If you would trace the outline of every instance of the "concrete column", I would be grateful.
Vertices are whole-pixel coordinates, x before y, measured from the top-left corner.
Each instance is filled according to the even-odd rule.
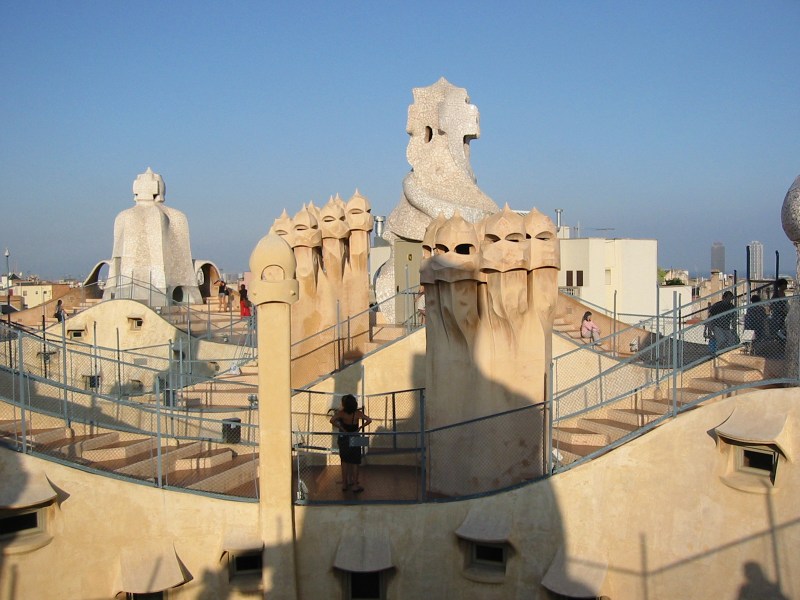
[[[250,284],[249,296],[256,308],[259,370],[259,519],[260,533],[264,542],[262,580],[265,597],[279,599],[297,599],[297,588],[294,542],[295,538],[292,496],[291,413],[291,371],[290,367],[291,325],[291,305],[298,300],[298,283],[295,277],[296,262],[292,250],[285,241],[275,234],[270,234],[260,240],[250,257],[250,268],[254,277]]]

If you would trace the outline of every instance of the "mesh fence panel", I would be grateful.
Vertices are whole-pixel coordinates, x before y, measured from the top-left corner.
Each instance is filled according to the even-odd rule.
[[[663,419],[711,398],[732,395],[749,389],[785,384],[797,385],[798,349],[787,349],[786,318],[790,306],[798,301],[797,297],[743,304],[704,320],[698,320],[696,312],[686,320],[680,314],[671,320],[680,324],[672,335],[662,336],[643,331],[638,352],[619,362],[611,353],[591,348],[582,348],[556,358],[552,369],[554,415],[553,452],[558,466],[565,466],[598,452],[621,439],[633,436]]]
[[[553,360],[554,431],[550,439],[549,416],[543,404],[424,432],[424,399],[419,389],[363,397],[364,411],[373,419],[362,455],[362,501],[416,501],[479,495],[522,483],[545,474],[553,459],[556,469],[575,462],[699,402],[756,387],[797,383],[798,348],[787,348],[786,321],[788,306],[798,301],[795,297],[739,306],[730,311],[720,332],[720,320],[673,319],[682,325],[674,335],[662,336],[641,329],[638,351],[622,359],[618,352],[583,347]],[[0,325],[0,393],[10,401],[0,403],[0,437],[12,447],[72,461],[84,467],[158,485],[187,488],[208,493],[255,498],[258,492],[257,449],[258,398],[256,385],[222,380],[196,381],[167,356],[142,362],[143,355],[93,347],[70,340],[12,329]],[[354,497],[342,494],[338,436],[329,423],[331,409],[339,406],[341,394],[301,392],[291,399],[296,497],[311,502],[352,501]]]
[[[9,401],[0,403],[0,438],[18,450],[36,453],[72,462],[83,467],[161,486],[182,487],[214,494],[256,498],[258,489],[256,448],[258,412],[257,386],[223,381],[188,386],[179,390],[160,390],[157,372],[142,366],[119,362],[114,352],[58,342],[15,330],[12,348],[6,343],[0,354],[0,393]],[[132,374],[154,384],[133,394],[122,392],[121,382],[127,382]]]
[[[548,440],[548,417],[544,403],[455,425],[428,431],[426,447],[428,470],[427,494],[430,498],[469,496],[495,491],[535,479],[545,474],[547,466],[546,451]]]
[[[412,312],[410,317],[401,323],[387,322],[382,308],[395,305],[399,301],[413,304],[414,290],[409,290],[384,301],[359,314],[347,317],[337,324],[293,344],[291,351],[293,387],[300,388],[351,363],[374,349],[398,339],[422,325],[421,317],[418,312]]]
[[[368,440],[362,451],[361,485],[366,489],[358,498],[363,501],[417,501],[422,499],[422,449],[420,432],[422,405],[422,390],[416,389],[383,394],[369,395],[359,399],[365,412],[373,421],[361,434]],[[342,394],[303,390],[295,394],[292,401],[292,420],[296,491],[298,499],[310,502],[340,502],[352,497],[352,491],[343,492],[341,488],[342,478],[339,450],[339,432],[329,422],[334,410],[339,408]]]

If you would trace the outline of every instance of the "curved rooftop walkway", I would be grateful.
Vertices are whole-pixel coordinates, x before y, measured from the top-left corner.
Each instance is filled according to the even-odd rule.
[[[551,368],[552,404],[532,406],[438,429],[424,428],[424,390],[397,391],[364,398],[367,412],[375,419],[364,451],[363,492],[341,491],[336,437],[327,421],[332,399],[329,394],[297,393],[292,403],[296,501],[306,503],[439,501],[488,494],[519,486],[590,460],[703,402],[758,387],[799,384],[787,373],[785,340],[776,335],[750,341],[741,328],[745,307],[732,310],[738,341],[711,354],[705,335],[709,322],[682,323],[668,336],[637,326],[639,349],[626,357],[614,355],[615,340],[608,340],[605,349],[577,345],[574,351],[556,357]],[[84,469],[150,485],[243,500],[254,500],[258,492],[257,405],[254,386],[238,381],[213,380],[165,390],[168,369],[109,359],[97,350],[2,327],[0,342],[0,444]],[[532,463],[532,468],[498,478],[498,463],[475,464],[471,473],[455,480],[448,476],[445,457],[465,439],[489,439],[489,433],[528,440],[526,454],[518,452],[498,457],[510,464]],[[252,377],[254,370],[245,366],[241,376]],[[131,380],[152,383],[133,389]]]

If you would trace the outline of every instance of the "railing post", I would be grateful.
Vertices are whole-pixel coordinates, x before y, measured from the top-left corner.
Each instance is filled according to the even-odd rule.
[[[44,378],[47,379],[48,377],[47,344],[46,346],[46,326],[44,310],[44,305],[43,303],[42,326],[42,370]]]
[[[121,360],[120,351],[120,334],[118,326],[116,329],[116,344],[117,380],[118,400],[121,400],[122,390]]]
[[[420,486],[421,500],[426,501],[427,475],[427,440],[425,426],[425,393],[424,388],[419,391],[420,436],[420,478],[421,476]]]
[[[409,301],[409,290],[410,286],[409,271],[409,264],[404,264],[405,272],[405,284],[404,301],[405,309],[404,322],[407,322],[411,313],[412,307]]]
[[[174,379],[173,369],[174,355],[174,344],[173,340],[169,340],[168,345],[168,374],[166,383],[167,389],[167,394],[171,394],[175,386]]]
[[[673,313],[673,319],[672,328],[673,332],[672,337],[672,354],[673,406],[673,417],[677,416],[677,397],[678,393],[677,382],[678,373],[677,346],[677,313],[678,315],[677,308],[674,308]],[[677,292],[673,291],[673,307],[676,307],[677,297]]]
[[[193,383],[192,382],[193,367],[192,346],[191,339],[192,341],[191,324],[191,311],[189,307],[189,302],[187,296],[187,348],[188,364],[189,384]]]
[[[554,361],[551,360],[549,367],[548,381],[547,388],[548,397],[546,402],[548,423],[547,430],[545,436],[545,440],[547,463],[547,473],[552,475],[554,468],[553,460],[554,440],[553,432],[554,428],[554,384],[553,380],[554,366]]]
[[[617,329],[618,315],[617,310],[617,291],[615,288],[613,298],[613,321],[612,336],[613,345],[612,352],[615,357],[619,356],[618,342]]]
[[[61,320],[62,338],[62,368],[63,390],[64,412],[65,426],[70,427],[70,421],[68,411],[68,393],[67,388],[68,384],[67,361],[66,329],[65,320]]]
[[[156,408],[156,417],[157,421],[156,426],[156,443],[157,441],[156,456],[157,479],[156,484],[158,488],[163,487],[162,481],[163,481],[162,455],[161,418],[161,405],[160,382],[159,378],[156,376],[154,384]]]
[[[655,321],[656,325],[655,340],[655,349],[656,381],[660,386],[660,311],[660,290],[656,282],[657,291],[656,289],[656,317]]]
[[[13,346],[11,332],[11,315],[10,311],[7,315],[8,339],[8,362],[9,368],[13,368],[13,361],[12,357],[13,351]]]
[[[337,298],[336,305],[336,322],[334,330],[335,344],[335,352],[334,363],[335,369],[340,369],[342,366],[342,360],[343,354],[341,344],[341,331],[340,308],[340,302]]]
[[[183,339],[181,336],[178,340],[179,344],[179,351],[178,362],[179,370],[178,387],[182,390],[185,384],[184,377],[184,362],[183,343]]]
[[[24,338],[23,331],[18,331],[18,350],[19,396],[20,404],[21,426],[22,448],[22,453],[27,453],[27,440],[26,442],[27,430],[25,404],[24,369],[23,336]]]
[[[393,435],[393,449],[396,450],[397,448],[397,431],[396,408],[396,392],[392,392],[392,427]]]
[[[352,338],[351,321],[351,317],[352,316],[348,315],[347,320],[347,343],[346,347],[348,352],[353,349],[352,348]]]

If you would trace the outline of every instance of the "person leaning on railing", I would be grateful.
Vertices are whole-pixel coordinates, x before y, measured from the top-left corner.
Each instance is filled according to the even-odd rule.
[[[342,470],[342,491],[350,490],[356,493],[361,492],[365,489],[359,485],[358,474],[362,451],[361,447],[350,443],[361,427],[361,421],[367,426],[373,421],[359,409],[357,399],[351,394],[347,394],[341,398],[341,406],[330,419],[330,423],[336,427],[340,432],[337,438],[337,442]]]

